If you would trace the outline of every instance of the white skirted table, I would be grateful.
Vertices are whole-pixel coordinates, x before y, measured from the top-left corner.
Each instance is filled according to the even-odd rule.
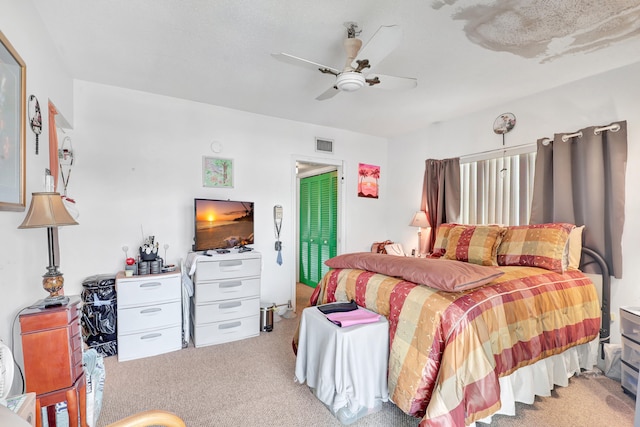
[[[300,323],[295,375],[296,381],[307,384],[317,396],[343,424],[349,424],[365,415],[379,410],[382,402],[388,401],[388,390],[387,379],[389,340],[387,319],[382,315],[377,322],[346,327],[340,327],[331,322],[315,307],[309,307],[303,310]]]

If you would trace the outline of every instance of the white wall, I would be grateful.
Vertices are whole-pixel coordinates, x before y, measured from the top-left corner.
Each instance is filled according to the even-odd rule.
[[[640,115],[640,87],[637,83],[637,77],[640,73],[640,64],[637,64],[589,78],[507,104],[491,108],[450,121],[434,124],[418,132],[390,140],[389,170],[394,175],[404,175],[407,179],[392,181],[389,190],[391,196],[389,202],[394,207],[390,212],[390,233],[410,247],[415,246],[415,230],[405,225],[411,219],[405,213],[419,208],[424,162],[427,158],[447,158],[502,148],[502,137],[493,133],[492,126],[497,115],[506,112],[513,112],[518,120],[514,130],[506,135],[506,146],[514,146],[533,143],[539,138],[552,137],[554,133],[573,132],[588,126],[608,124],[613,121],[628,120],[628,160],[626,174],[626,214],[623,238],[623,279],[612,279],[612,342],[619,343],[619,306],[640,306],[640,286],[636,283],[640,273],[640,248],[637,244],[637,239],[640,234],[640,194],[637,190],[637,184],[640,180],[640,129],[636,120]]]
[[[40,136],[40,154],[35,156],[35,136],[28,126],[26,132],[26,202],[28,208],[32,192],[44,190],[44,169],[49,167],[48,146],[48,113],[47,104],[50,99],[55,104],[61,115],[60,120],[72,122],[73,106],[72,80],[54,53],[55,49],[44,32],[42,23],[37,19],[37,13],[30,2],[18,0],[0,0],[0,29],[24,61],[27,68],[26,96],[33,94],[39,99],[43,117],[43,130]],[[46,229],[17,230],[26,213],[27,212],[14,212],[0,211],[0,339],[10,344],[12,327],[18,311],[46,295],[42,287],[42,275],[48,262]],[[15,334],[18,344],[20,339],[17,320],[15,326]],[[15,356],[21,358],[19,350]]]

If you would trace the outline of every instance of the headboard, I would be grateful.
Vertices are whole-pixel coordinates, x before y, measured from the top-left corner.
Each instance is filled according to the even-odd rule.
[[[588,265],[595,263],[598,264],[602,277],[601,313],[600,343],[601,345],[601,357],[604,358],[604,344],[610,342],[610,295],[611,291],[610,286],[611,280],[609,270],[605,260],[599,253],[592,249],[584,246],[582,248],[582,254],[588,256],[588,260],[583,259],[581,265],[582,270]]]

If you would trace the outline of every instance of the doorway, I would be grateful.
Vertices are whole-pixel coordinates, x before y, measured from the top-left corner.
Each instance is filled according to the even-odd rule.
[[[308,286],[315,288],[322,277],[329,269],[323,262],[337,255],[337,171],[332,171],[316,175],[301,178],[299,182],[299,225],[298,230],[299,264],[298,268],[299,274],[298,281]]]
[[[343,192],[341,187],[343,172],[342,161],[336,161],[323,159],[299,158],[294,158],[296,187],[296,199],[295,203],[297,211],[296,220],[296,290],[304,283],[305,287],[314,287],[328,269],[324,264],[325,260],[342,252],[342,202]],[[310,188],[307,183],[315,181],[313,192],[325,189],[324,193],[333,191],[332,198],[335,202],[331,207],[330,214],[333,222],[329,228],[333,230],[330,234],[333,241],[323,238],[320,245],[310,245],[304,246],[303,240],[310,237],[303,228],[308,227],[301,218],[301,204],[308,205],[306,200]],[[310,266],[316,266],[312,275],[311,271]],[[315,224],[316,230],[319,224]]]

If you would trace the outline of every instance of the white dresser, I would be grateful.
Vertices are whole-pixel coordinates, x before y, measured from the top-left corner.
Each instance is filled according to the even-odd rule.
[[[152,356],[177,350],[182,349],[182,319],[181,274],[179,270],[172,272],[159,274],[125,277],[124,272],[120,272],[116,277],[117,303],[117,322],[118,360],[123,361]]]
[[[260,325],[260,291],[261,257],[260,253],[253,251],[240,253],[233,249],[230,253],[195,257],[195,271],[193,275],[194,293],[191,303],[191,324],[192,336],[195,347],[199,347],[239,340],[259,335]]]
[[[620,314],[621,320],[620,327],[622,338],[622,353],[621,357],[622,363],[621,372],[621,384],[624,391],[635,396],[637,395],[638,385],[638,376],[640,369],[640,307],[620,307]]]

